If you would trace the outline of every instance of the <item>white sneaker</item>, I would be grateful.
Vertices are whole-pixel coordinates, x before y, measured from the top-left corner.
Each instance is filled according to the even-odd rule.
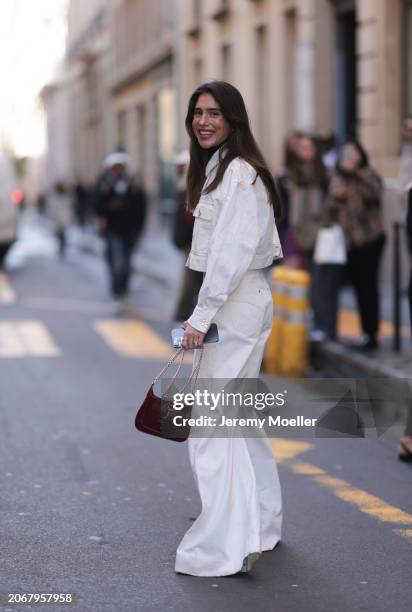
[[[244,559],[242,567],[240,571],[241,572],[245,573],[250,571],[255,562],[258,560],[261,555],[261,553],[255,552],[257,553],[252,553],[250,554]]]

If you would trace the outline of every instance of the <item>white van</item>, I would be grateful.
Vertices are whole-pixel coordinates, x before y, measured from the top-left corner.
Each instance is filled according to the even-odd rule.
[[[17,221],[18,212],[17,205],[12,202],[12,193],[16,186],[16,181],[11,162],[6,156],[0,154],[0,270],[7,251],[16,239]]]

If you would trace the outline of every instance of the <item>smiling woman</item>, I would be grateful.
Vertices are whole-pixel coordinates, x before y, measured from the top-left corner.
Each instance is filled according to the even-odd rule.
[[[219,146],[228,136],[230,129],[230,125],[223,115],[220,108],[211,94],[206,93],[199,96],[194,111],[192,126],[200,145],[205,148],[209,148]]]
[[[195,219],[192,246],[186,265],[191,269],[205,273],[195,309],[183,326],[185,331],[182,343],[183,348],[199,348],[212,322],[216,323],[219,331],[219,343],[205,345],[201,364],[196,350],[193,368],[200,366],[198,378],[216,382],[220,390],[221,379],[229,380],[236,393],[238,380],[258,377],[265,344],[270,332],[272,320],[272,301],[271,292],[262,270],[282,255],[275,220],[280,211],[280,203],[273,179],[251,133],[245,105],[238,90],[227,82],[212,82],[199,87],[193,94],[189,102],[186,125],[191,141],[188,177],[188,205]],[[192,429],[188,440],[190,461],[202,502],[202,512],[182,540],[177,551],[175,568],[177,572],[198,576],[223,576],[249,570],[262,551],[274,548],[281,537],[282,507],[280,487],[275,459],[264,433],[248,432],[240,437],[233,436],[230,423],[218,420],[208,431],[209,438],[202,437]],[[198,401],[193,406],[193,419],[204,416]],[[220,401],[217,409],[223,412],[226,408]]]

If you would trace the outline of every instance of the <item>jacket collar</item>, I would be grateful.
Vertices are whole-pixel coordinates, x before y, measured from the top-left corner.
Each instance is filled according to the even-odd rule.
[[[217,167],[219,163],[225,156],[227,152],[227,148],[225,145],[221,145],[215,152],[209,160],[206,166],[205,172],[206,176],[206,177]]]

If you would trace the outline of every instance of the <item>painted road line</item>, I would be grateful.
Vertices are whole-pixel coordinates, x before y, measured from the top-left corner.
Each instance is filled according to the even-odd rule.
[[[383,522],[387,522],[397,524],[412,525],[412,515],[396,507],[365,491],[351,486],[348,482],[330,477],[320,476],[315,476],[314,479],[321,485],[331,489],[337,497],[358,507],[359,510]]]
[[[11,287],[8,281],[7,275],[0,271],[0,304],[11,304],[15,302],[16,298],[15,293]]]
[[[348,482],[342,479],[329,475],[326,470],[310,463],[297,460],[293,460],[296,456],[316,447],[312,444],[298,441],[281,439],[271,439],[270,442],[278,464],[286,463],[286,467],[296,474],[307,476],[316,483],[331,490],[337,498],[353,505],[359,510],[381,522],[389,523],[397,525],[412,525],[412,515],[399,508],[388,503],[378,497],[358,488],[354,487]],[[393,529],[392,531],[412,542],[412,529]]]
[[[306,475],[326,474],[326,471],[314,465],[302,462],[294,462],[291,464],[291,468],[294,473]]]
[[[48,330],[41,322],[32,320],[27,321],[9,322],[0,322],[0,357],[25,357],[29,356],[44,357],[55,357],[60,355],[61,353]]]
[[[112,320],[101,320],[95,322],[94,326],[96,330],[110,348],[122,356],[129,357],[146,358],[160,360],[168,359],[173,352],[174,348],[159,335],[147,324],[141,321],[129,320],[116,321]],[[192,363],[192,355],[191,352],[184,356],[184,363]]]
[[[315,446],[314,444],[292,440],[283,439],[279,438],[273,438],[269,440],[277,462],[279,464],[283,462],[294,458],[298,455],[313,449]]]

